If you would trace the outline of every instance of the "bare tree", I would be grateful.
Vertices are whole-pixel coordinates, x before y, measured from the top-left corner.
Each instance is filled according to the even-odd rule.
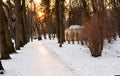
[[[13,7],[6,5],[5,3],[1,3],[3,4],[3,8],[4,6],[7,10],[4,9],[5,13],[5,15],[7,18],[6,17],[7,20],[5,28],[5,35],[7,44],[9,51],[9,53],[16,53],[16,52],[13,45],[11,38],[11,33],[13,33],[12,30],[13,32],[12,26],[12,22],[11,11],[9,10]],[[9,1],[10,0],[6,1],[10,4]],[[10,12],[11,13],[6,13],[6,12]],[[10,30],[9,28],[10,26]],[[10,31],[11,31],[11,32],[10,33]]]
[[[60,24],[59,11],[60,7],[59,3],[60,5],[59,0],[55,0],[55,7],[56,13],[55,11],[56,15],[56,19],[57,25],[56,29],[58,30],[56,30],[58,41],[59,44],[60,42],[60,27],[59,29],[60,25]]]
[[[64,0],[59,0],[61,1],[56,0],[55,5],[56,12],[57,26],[57,33],[58,43],[60,43],[59,47],[62,47],[63,42],[65,41],[64,30]]]
[[[26,38],[25,33],[26,35],[25,30],[25,26],[26,22],[25,24],[26,18],[25,19],[22,17],[26,15],[22,13],[26,13],[24,12],[26,11],[23,12],[23,8],[25,10],[25,1],[24,0],[20,1],[22,0],[17,1],[19,0],[14,0],[15,6],[15,14],[16,18],[15,27],[15,45],[17,50],[19,50],[21,46],[22,47],[26,42]],[[21,2],[22,2],[22,3],[21,4]],[[24,19],[24,20],[23,21],[23,19]]]
[[[9,48],[6,40],[9,36],[10,39],[10,35],[6,36],[7,33],[8,35],[8,29],[7,20],[2,6],[2,1],[0,0],[0,20],[1,18],[0,23],[0,49],[1,59],[9,59],[10,58],[9,53]]]
[[[101,56],[102,55],[103,45],[104,38],[103,35],[103,29],[104,27],[102,26],[106,25],[104,23],[105,18],[104,20],[105,13],[104,10],[105,12],[104,1],[105,0],[98,1],[100,0],[94,0],[96,1],[92,0],[91,0],[93,11],[93,16],[92,14],[91,18],[88,19],[87,17],[87,20],[85,22],[85,26],[87,34],[88,40],[88,44],[89,42],[88,46],[91,52],[91,55],[95,57]],[[85,6],[84,2],[83,3]],[[89,14],[88,12],[87,14]]]

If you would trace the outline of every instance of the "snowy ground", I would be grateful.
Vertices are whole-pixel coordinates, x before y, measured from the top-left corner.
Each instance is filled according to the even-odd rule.
[[[31,42],[28,44],[23,48],[22,49],[21,51],[20,49],[18,54],[15,54],[11,55],[12,59],[10,60],[3,60],[2,62],[6,72],[5,73],[3,76],[73,76],[73,74],[65,65],[57,56],[49,51],[49,49],[45,48],[47,47],[43,45],[41,41],[37,42],[39,41],[33,41],[35,42]]]
[[[4,66],[6,70],[6,73],[2,76],[73,76],[74,73],[74,76],[109,76],[120,75],[120,39],[119,39],[111,44],[105,43],[102,57],[94,58],[90,56],[90,52],[87,46],[81,46],[81,45],[76,43],[75,45],[65,43],[62,48],[59,48],[58,45],[56,38],[55,40],[47,40],[37,41],[31,42],[21,49],[18,54],[13,54],[11,60],[7,60],[2,61]],[[70,70],[72,71],[69,71]]]
[[[109,44],[105,42],[103,53],[102,57],[94,58],[90,56],[90,52],[88,48],[86,47],[88,46],[81,46],[81,45],[76,43],[75,45],[74,43],[74,45],[65,43],[62,48],[59,48],[57,42],[57,40],[45,40],[43,41],[46,46],[48,46],[49,49],[51,49],[51,51],[59,56],[71,70],[75,75],[76,76],[111,76],[118,75],[120,76],[120,39],[116,39],[118,40],[116,41],[111,44]]]

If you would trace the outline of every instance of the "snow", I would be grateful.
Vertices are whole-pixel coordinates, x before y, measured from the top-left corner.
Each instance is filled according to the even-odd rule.
[[[73,44],[64,43],[62,48],[58,47],[60,45],[57,43],[57,39],[53,40],[48,40],[37,41],[31,42],[21,49],[18,54],[15,54],[11,55],[12,59],[10,60],[2,60],[3,66],[4,66],[6,71],[4,75],[2,76],[111,76],[120,75],[120,38],[118,38],[117,41],[113,41],[113,43],[112,44],[108,44],[106,40],[105,43],[103,52],[102,56],[97,58],[91,57],[90,52],[87,46],[82,46],[76,42],[73,46]]]
[[[47,47],[43,45],[41,41],[37,42],[39,41],[33,41],[35,42],[31,42],[25,46],[25,47],[18,51],[20,52],[17,54],[13,54],[11,55],[12,59],[10,60],[2,60],[2,62],[6,72],[5,73],[3,76],[73,76],[73,74],[66,66],[55,54],[51,53],[49,49],[45,48]]]
[[[73,45],[73,44],[64,43],[62,48],[59,48],[57,42],[57,40],[53,41],[47,40],[48,41],[44,41],[44,44],[50,48],[52,52],[56,54],[63,60],[66,65],[68,65],[69,69],[71,69],[75,75],[76,76],[82,76],[80,75],[85,76],[109,76],[120,75],[120,39],[118,39],[118,40],[111,44],[108,44],[106,41],[105,43],[102,57],[98,57],[98,58],[91,57],[89,49],[88,50],[87,46],[82,46],[76,42],[77,43]]]
[[[77,25],[72,25],[68,28],[71,29],[81,29],[85,27],[78,25]]]

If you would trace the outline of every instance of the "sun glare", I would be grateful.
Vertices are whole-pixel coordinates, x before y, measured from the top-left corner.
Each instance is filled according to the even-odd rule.
[[[3,0],[3,2],[7,2],[7,0]]]
[[[69,3],[69,0],[66,0],[67,3]]]
[[[42,12],[38,12],[38,16],[41,17],[45,14]]]
[[[40,4],[41,2],[41,0],[35,0],[33,1],[37,4]]]

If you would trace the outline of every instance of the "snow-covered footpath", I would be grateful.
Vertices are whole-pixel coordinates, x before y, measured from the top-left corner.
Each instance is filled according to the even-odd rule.
[[[106,41],[105,43],[102,57],[94,58],[90,56],[90,52],[88,48],[86,47],[88,46],[80,46],[82,45],[75,43],[77,44],[73,44],[75,45],[65,43],[62,48],[59,48],[57,42],[57,40],[45,40],[43,41],[46,46],[48,46],[49,49],[54,53],[60,57],[71,70],[75,75],[76,76],[113,76],[118,75],[120,76],[120,39],[116,39],[118,40],[116,41],[111,44],[108,44]]]
[[[10,60],[4,60],[2,61],[3,65],[4,66],[6,71],[4,75],[2,76],[73,76],[74,73],[74,76],[109,76],[120,75],[120,39],[119,39],[111,44],[105,43],[102,57],[94,58],[90,56],[90,52],[87,46],[82,46],[79,44],[75,43],[74,45],[65,43],[64,44],[62,48],[58,47],[58,44],[56,39],[54,40],[47,40],[37,41],[31,42],[25,46],[22,50],[19,50],[19,52],[20,53],[11,55],[12,59]],[[70,70],[72,71],[69,71]]]
[[[73,74],[65,65],[57,56],[49,51],[49,49],[47,49],[45,45],[43,45],[41,41],[33,41],[35,42],[31,42],[28,44],[23,48],[22,49],[21,51],[20,49],[18,54],[15,54],[11,55],[12,59],[10,60],[4,60],[2,61],[6,72],[5,73],[3,76],[74,76]]]

